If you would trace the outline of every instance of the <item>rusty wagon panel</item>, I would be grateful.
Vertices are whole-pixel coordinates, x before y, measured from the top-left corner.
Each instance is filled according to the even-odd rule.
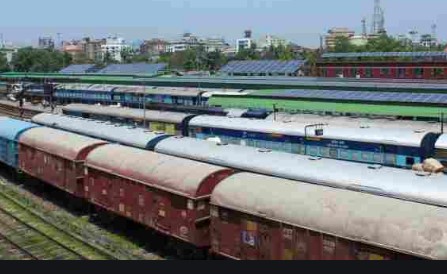
[[[211,205],[212,225],[212,251],[225,256],[238,259],[306,259],[311,260],[334,259],[396,259],[413,257],[435,259],[447,259],[447,208],[439,207],[368,194],[308,184],[276,178],[246,173],[241,173],[229,177],[220,183],[213,192]]]
[[[197,162],[154,153],[148,151],[117,145],[107,145],[97,149],[90,153],[86,160],[86,188],[87,198],[93,203],[159,231],[200,247],[209,246],[209,198],[214,187],[223,179],[233,173],[232,169],[223,168]]]
[[[83,163],[88,153],[99,146],[106,144],[106,142],[74,134],[45,127],[39,127],[27,131],[19,138],[19,166],[21,170],[28,174],[79,197],[84,197]]]

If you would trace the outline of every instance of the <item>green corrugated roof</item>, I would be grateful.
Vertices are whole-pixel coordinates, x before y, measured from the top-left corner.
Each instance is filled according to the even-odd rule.
[[[295,110],[318,111],[365,114],[392,116],[421,117],[432,118],[438,118],[442,112],[447,113],[447,108],[430,107],[407,106],[362,104],[344,103],[314,102],[307,101],[291,100],[252,99],[254,98],[225,98],[217,96],[210,99],[209,104],[213,106],[221,106],[225,108],[263,108],[272,110],[275,103],[277,108],[279,108],[291,111]]]

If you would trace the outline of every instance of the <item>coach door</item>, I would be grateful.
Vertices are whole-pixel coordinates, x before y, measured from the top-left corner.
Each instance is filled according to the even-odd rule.
[[[261,260],[271,260],[272,258],[272,247],[271,234],[272,227],[271,229],[268,223],[259,223],[259,248],[258,246],[259,258]]]
[[[258,233],[258,223],[251,219],[243,219],[241,223],[241,258],[244,260],[258,260],[258,238],[259,240]]]
[[[155,228],[167,232],[171,231],[170,230],[169,216],[170,204],[169,197],[167,193],[163,193],[156,191],[154,194],[153,198],[154,204],[154,224]]]

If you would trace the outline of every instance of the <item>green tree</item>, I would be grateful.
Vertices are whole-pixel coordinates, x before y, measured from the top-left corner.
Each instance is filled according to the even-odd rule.
[[[216,50],[217,51],[209,52],[207,55],[207,64],[206,66],[208,70],[212,71],[216,71],[220,69],[227,61],[227,59],[220,51]]]
[[[93,60],[89,59],[85,53],[78,53],[77,55],[76,53],[76,59],[75,57],[72,61],[73,64],[93,64],[94,62]]]
[[[121,53],[121,62],[127,64],[127,63],[131,63],[133,62],[133,58],[135,54],[135,52],[130,48],[126,48],[128,47],[124,48],[123,48],[120,53]]]
[[[56,72],[72,63],[72,57],[68,54],[53,50],[41,49],[36,49],[29,47],[25,48],[19,49],[17,53],[13,55],[12,65],[15,71],[24,72]]]
[[[285,61],[293,60],[295,57],[290,47],[286,46],[284,46],[282,44],[275,48],[275,59]]]
[[[367,52],[397,52],[412,51],[411,47],[409,47],[405,45],[398,40],[390,36],[384,35],[382,35],[377,38],[373,39],[370,39],[366,45],[361,50],[362,52],[366,51]]]
[[[257,60],[261,59],[261,55],[260,54],[257,50],[257,45],[254,43],[252,43],[250,48],[244,49],[240,49],[235,58],[237,60]]]
[[[309,70],[309,74],[313,76],[316,76],[317,74],[317,60],[319,59],[319,55],[320,55],[319,51],[309,50],[310,51],[306,51],[303,53],[303,57],[307,62],[307,66]]]
[[[335,46],[332,51],[335,52],[353,52],[358,51],[358,48],[351,43],[349,38],[348,37],[340,36],[335,38]]]
[[[183,68],[188,71],[193,70],[199,70],[201,65],[199,58],[199,56],[197,50],[191,49],[186,49],[188,50],[184,51],[184,59]]]
[[[111,52],[106,52],[104,55],[102,62],[105,66],[109,64],[114,64],[118,63],[118,61],[114,59],[110,53]]]
[[[176,69],[183,69],[186,59],[186,53],[183,51],[179,52],[176,52],[174,53],[161,56],[159,61],[162,62],[165,60],[167,60],[167,62],[171,68]]]
[[[5,54],[1,52],[0,53],[0,72],[6,72],[10,70],[10,68]]]
[[[135,54],[137,55],[133,55],[131,61],[133,63],[145,63],[150,61],[152,56],[149,54]]]

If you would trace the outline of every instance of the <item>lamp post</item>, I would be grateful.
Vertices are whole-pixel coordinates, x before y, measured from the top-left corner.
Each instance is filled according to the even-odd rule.
[[[277,104],[273,104],[274,119],[275,122],[276,120],[277,109],[276,106]]]
[[[145,92],[145,87],[143,82],[141,82],[143,98],[143,125],[145,129],[147,127],[146,122],[146,96],[147,94]]]
[[[444,131],[444,114],[442,111],[441,116],[441,132],[443,135]]]

